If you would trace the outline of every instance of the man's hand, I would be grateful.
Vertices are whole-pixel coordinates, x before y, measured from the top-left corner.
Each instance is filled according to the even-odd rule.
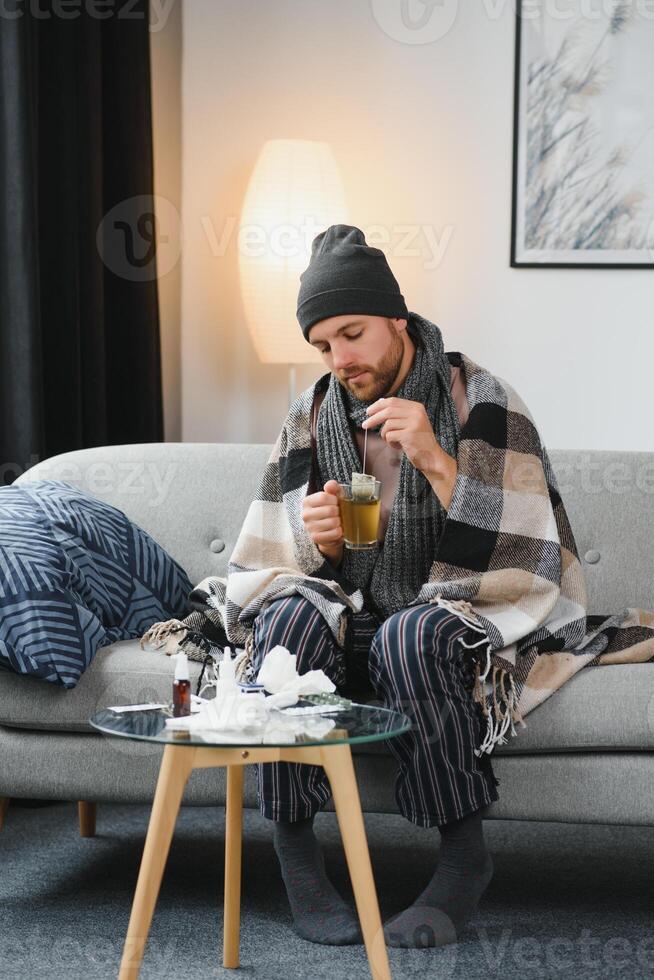
[[[302,507],[302,518],[309,535],[320,552],[335,566],[339,564],[342,558],[344,546],[344,540],[338,505],[338,496],[339,486],[337,481],[331,480],[325,483],[323,492],[318,492],[305,497]]]
[[[368,429],[382,425],[380,436],[393,448],[402,449],[414,467],[424,474],[445,508],[449,507],[458,468],[456,461],[443,450],[437,439],[423,403],[395,397],[379,399],[367,408],[368,419],[363,423],[363,428]]]

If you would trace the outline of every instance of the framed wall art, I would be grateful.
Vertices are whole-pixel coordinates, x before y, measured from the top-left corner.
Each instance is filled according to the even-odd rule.
[[[516,27],[511,267],[654,268],[654,5],[626,0],[571,0],[564,2],[517,0]]]

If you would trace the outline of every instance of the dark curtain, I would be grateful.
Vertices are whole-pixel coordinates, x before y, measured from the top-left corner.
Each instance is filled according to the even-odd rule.
[[[0,484],[9,483],[26,467],[58,452],[99,445],[159,441],[163,438],[158,299],[156,273],[148,0],[101,5],[4,2],[0,28],[0,467]]]

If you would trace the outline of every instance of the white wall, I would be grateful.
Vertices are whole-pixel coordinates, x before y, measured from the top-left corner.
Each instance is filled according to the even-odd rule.
[[[439,323],[447,349],[460,350],[510,382],[526,400],[549,448],[654,449],[650,374],[654,353],[652,323],[653,271],[516,269],[509,268],[514,44],[513,3],[506,2],[500,15],[492,19],[484,10],[502,10],[502,4],[461,3],[454,25],[444,37],[427,44],[409,44],[388,35],[373,15],[373,2],[334,3],[322,0],[183,0],[183,136],[182,437],[189,441],[273,442],[287,408],[286,369],[259,364],[247,332],[238,286],[236,225],[248,179],[261,144],[268,138],[290,136],[329,141],[340,164],[351,209],[351,222],[366,230],[375,224],[385,229],[390,243],[382,244],[410,308]],[[421,231],[412,243],[419,255],[399,255],[404,226],[427,227],[436,239],[452,231],[441,263],[431,269],[433,253]],[[298,386],[303,389],[324,369],[302,368]],[[205,227],[210,226],[223,247],[210,246]]]

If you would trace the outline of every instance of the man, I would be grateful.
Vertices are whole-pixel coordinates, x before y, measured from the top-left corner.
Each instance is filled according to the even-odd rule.
[[[321,667],[343,693],[372,694],[412,717],[412,729],[387,743],[399,764],[395,793],[400,812],[413,823],[440,831],[439,861],[429,882],[413,903],[383,926],[389,945],[434,946],[456,941],[492,877],[493,866],[484,844],[481,819],[484,807],[499,798],[489,754],[529,713],[585,666],[654,660],[653,613],[631,607],[611,616],[587,616],[586,585],[578,551],[546,448],[524,402],[510,385],[462,353],[445,353],[439,327],[408,309],[381,250],[368,246],[359,228],[335,224],[314,239],[309,267],[302,274],[296,315],[307,341],[319,349],[330,371],[297,397],[283,423],[229,559],[227,577],[205,578],[190,595],[194,611],[184,620],[155,624],[141,640],[202,659],[215,648],[218,659],[226,642],[246,649],[237,669],[241,680],[254,680],[267,652],[279,643],[296,654],[299,672]],[[273,763],[257,767],[261,813],[275,822],[274,839],[297,933],[319,943],[343,944],[361,941],[356,917],[328,880],[311,821],[331,793],[323,769],[314,766]],[[380,547],[369,551],[344,550],[335,487],[360,470],[364,469],[382,480]]]
[[[301,593],[274,599],[254,620],[253,669],[258,669],[267,652],[280,643],[296,655],[298,672],[322,668],[342,691],[376,694],[388,705],[412,714],[415,724],[411,733],[388,742],[400,765],[396,795],[403,816],[419,825],[440,828],[439,863],[431,879],[412,906],[385,924],[386,941],[393,946],[438,945],[456,940],[491,879],[494,866],[483,841],[482,809],[498,797],[489,757],[476,758],[474,747],[480,740],[481,713],[465,688],[458,640],[472,638],[468,629],[454,613],[428,602],[408,607],[429,572],[442,519],[450,504],[457,473],[456,444],[468,410],[460,366],[447,360],[438,327],[409,312],[382,250],[369,247],[360,229],[336,224],[314,240],[310,265],[301,276],[297,316],[307,341],[319,350],[332,378],[318,417],[316,448],[322,488],[305,496],[301,515],[309,537],[334,570],[362,589],[365,606],[351,617],[353,630],[347,653],[340,647],[314,603]],[[357,918],[329,882],[312,825],[315,813],[331,794],[323,770],[313,766],[279,763],[259,765],[259,795],[263,815],[275,821],[274,839],[297,933],[315,942],[338,944],[362,942]],[[337,501],[338,482],[360,469],[367,429],[366,470],[381,479],[383,492],[379,553],[345,551]],[[413,527],[410,563],[395,545],[408,521]]]

